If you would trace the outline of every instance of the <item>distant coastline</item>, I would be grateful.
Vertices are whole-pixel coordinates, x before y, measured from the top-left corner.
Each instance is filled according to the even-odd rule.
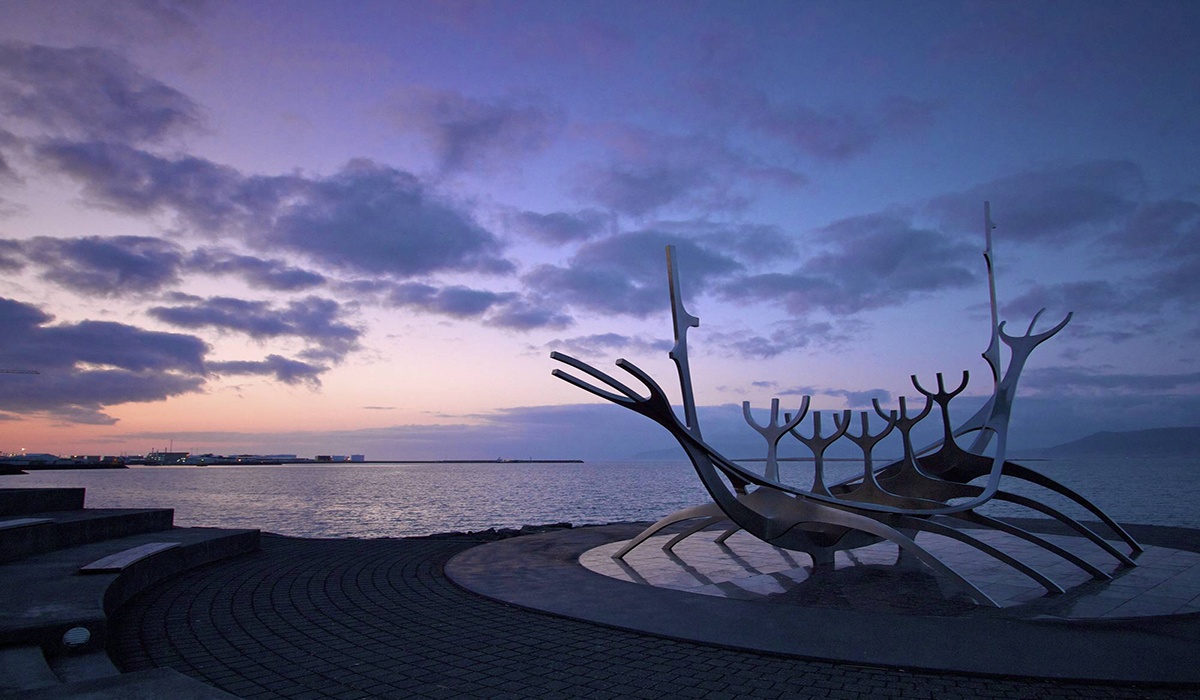
[[[500,458],[496,459],[450,459],[428,460],[367,460],[356,463],[361,464],[434,464],[442,463],[465,464],[494,464],[498,463],[513,464],[529,464],[586,463],[584,459],[509,459]]]
[[[1098,432],[1077,440],[1050,447],[1018,451],[1016,458],[1071,458],[1075,459],[1094,458],[1133,458],[1200,457],[1200,427],[1172,427],[1118,432],[1108,431]]]
[[[585,463],[582,459],[498,459],[376,460],[336,461],[302,458],[283,460],[255,459],[218,459],[197,463],[153,463],[134,457],[127,460],[123,458],[109,458],[101,461],[60,458],[50,460],[0,459],[0,475],[19,475],[31,471],[126,469],[133,466],[200,467],[211,466],[307,466],[312,465],[345,466],[379,464],[580,464]]]

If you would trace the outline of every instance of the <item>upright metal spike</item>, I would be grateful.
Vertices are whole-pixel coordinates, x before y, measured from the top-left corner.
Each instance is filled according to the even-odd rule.
[[[991,323],[991,336],[989,345],[982,355],[990,367],[993,375],[994,387],[998,386],[1000,379],[1001,357],[1001,346],[999,336],[999,324],[997,298],[994,270],[993,255],[992,232],[995,226],[990,217],[990,201],[984,201],[985,250],[984,254],[988,279],[990,299]]]
[[[698,420],[688,359],[686,334],[689,327],[699,327],[699,318],[688,313],[684,307],[680,286],[675,247],[668,245],[666,249],[668,276],[673,322],[675,343],[668,355],[676,365],[678,371],[686,424],[696,438],[700,438],[701,434]]]

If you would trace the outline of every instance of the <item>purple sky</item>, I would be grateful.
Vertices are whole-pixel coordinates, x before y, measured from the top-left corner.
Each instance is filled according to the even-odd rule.
[[[1068,329],[1032,356],[1016,406],[1011,443],[1019,447],[1057,444],[1097,431],[1200,424],[1197,302],[1200,287],[1200,4],[1192,2],[297,2],[0,2],[0,368],[38,369],[39,375],[0,374],[0,452],[141,453],[155,447],[225,452],[366,453],[369,458],[622,457],[672,446],[664,432],[550,377],[552,349],[606,368],[623,356],[674,387],[663,246],[678,246],[688,308],[703,320],[689,338],[706,437],[736,456],[754,454],[761,440],[740,418],[743,398],[764,411],[775,395],[793,409],[807,393],[818,409],[862,408],[915,393],[907,377],[971,371],[975,398],[991,389],[980,354],[989,339],[981,205],[992,202],[1001,315],[1020,331],[1045,306],[1045,326],[1075,312]]]

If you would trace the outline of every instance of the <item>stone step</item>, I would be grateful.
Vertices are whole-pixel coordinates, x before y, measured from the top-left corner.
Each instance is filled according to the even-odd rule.
[[[0,564],[46,552],[79,545],[138,534],[168,530],[173,526],[173,509],[82,509],[22,514],[17,517],[0,517]]]
[[[88,654],[72,654],[55,657],[49,661],[48,665],[61,683],[72,683],[119,675],[120,672],[112,662],[105,651],[96,651]]]
[[[0,488],[0,518],[28,515],[45,512],[77,510],[84,508],[85,488]]]
[[[129,599],[152,584],[187,570],[228,557],[258,550],[259,530],[223,530],[207,528],[173,528],[165,531],[138,534],[49,551],[0,565],[0,646],[39,646],[52,662],[59,656],[85,654],[105,649],[108,617]],[[159,542],[170,542],[179,544],[131,563],[118,573],[79,574],[80,567],[133,548]]]
[[[52,663],[47,660],[41,648],[30,645],[0,648],[0,698],[6,693],[13,693],[119,675],[119,671],[104,651],[59,657]]]
[[[23,700],[156,700],[160,699],[181,700],[237,700],[237,697],[167,668],[159,668],[149,670],[40,688],[21,692],[13,697],[19,697]],[[0,698],[7,699],[8,695],[0,694]]]
[[[83,574],[104,573],[119,573],[146,558],[158,554],[167,549],[180,546],[179,542],[164,541],[143,544],[112,554],[80,567],[79,573]]]
[[[40,647],[32,645],[0,648],[0,694],[24,691],[61,684],[60,680],[49,666]]]

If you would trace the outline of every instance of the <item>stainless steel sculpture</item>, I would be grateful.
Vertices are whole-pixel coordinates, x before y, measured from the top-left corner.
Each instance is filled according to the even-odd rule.
[[[966,524],[991,528],[1035,544],[1078,567],[1096,579],[1111,578],[1103,570],[1074,553],[1039,536],[976,511],[994,498],[1026,507],[1057,519],[1116,559],[1120,566],[1135,566],[1132,558],[1089,528],[1051,506],[1001,488],[1002,477],[1023,480],[1065,496],[1097,516],[1135,554],[1142,550],[1136,541],[1089,500],[1048,477],[1006,459],[1007,432],[1018,378],[1033,349],[1062,330],[1071,319],[1070,313],[1052,329],[1034,334],[1040,311],[1022,336],[1008,335],[998,317],[992,254],[990,209],[985,202],[985,249],[992,317],[992,339],[983,355],[993,374],[993,393],[978,412],[955,428],[950,417],[950,401],[964,391],[970,378],[965,371],[958,387],[948,391],[941,373],[936,376],[937,392],[927,390],[915,376],[910,377],[915,390],[925,398],[925,407],[911,416],[906,397],[900,397],[898,410],[886,411],[875,401],[875,414],[885,422],[872,432],[870,412],[861,412],[858,433],[852,431],[850,410],[833,415],[834,432],[823,436],[820,411],[812,413],[811,438],[799,431],[811,399],[805,395],[796,414],[786,414],[780,422],[778,398],[772,400],[769,423],[761,425],[754,420],[748,401],[742,405],[746,421],[767,443],[765,472],[760,475],[728,459],[703,440],[696,409],[687,351],[687,330],[699,326],[699,319],[685,310],[673,247],[666,248],[675,342],[669,354],[678,372],[685,419],[679,420],[665,391],[647,374],[624,358],[615,363],[646,387],[646,397],[608,374],[558,351],[550,357],[591,377],[597,385],[556,368],[552,374],[566,382],[649,418],[669,431],[687,454],[713,502],[680,510],[654,523],[613,555],[617,560],[671,524],[697,520],[663,546],[668,550],[689,536],[718,524],[727,527],[719,542],[740,529],[781,548],[807,553],[817,566],[831,562],[836,552],[888,540],[942,576],[941,580],[985,606],[997,603],[915,540],[923,532],[954,539],[1027,575],[1053,594],[1064,589],[1040,571],[955,526]],[[780,481],[776,445],[789,433],[813,452],[814,480],[807,490]],[[859,476],[830,484],[825,479],[824,452],[843,436],[857,445],[863,454],[863,470]],[[910,433],[937,405],[944,437],[921,450],[914,449]],[[872,452],[880,440],[894,430],[901,433],[903,458],[876,468]],[[970,448],[959,447],[956,438],[975,433]],[[1009,362],[1001,373],[1001,343],[1009,348]],[[983,453],[994,442],[993,455]]]

